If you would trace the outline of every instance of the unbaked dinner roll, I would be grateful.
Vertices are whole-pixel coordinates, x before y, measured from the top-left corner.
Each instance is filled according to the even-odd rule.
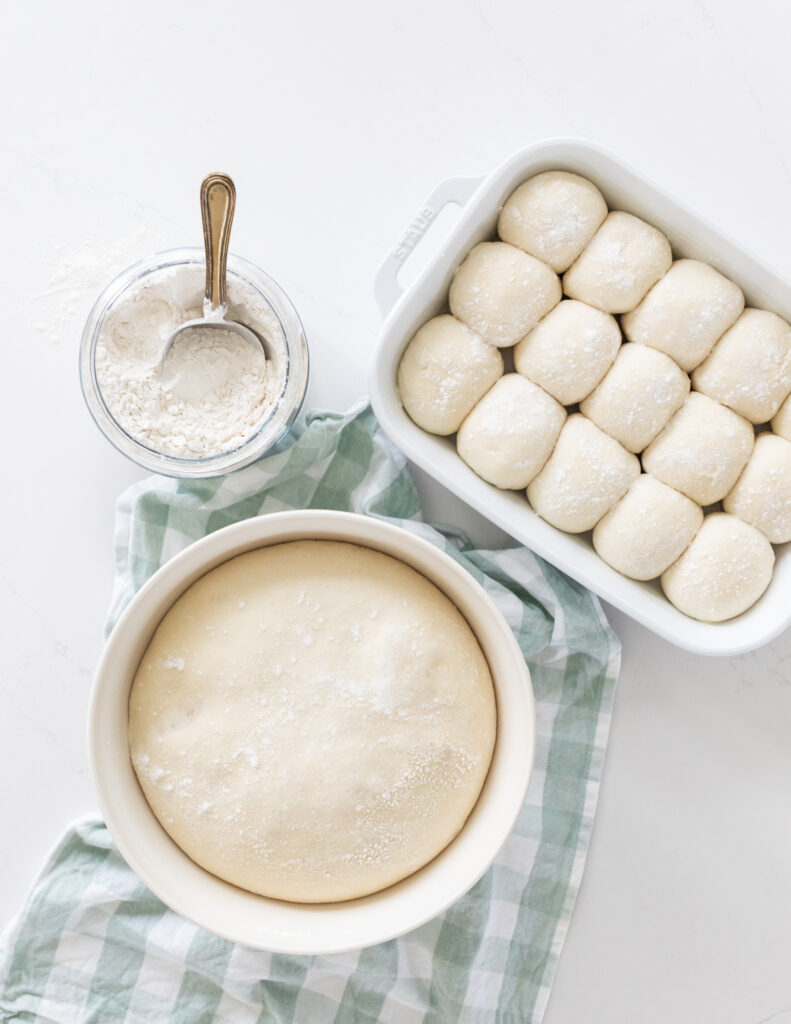
[[[498,220],[498,233],[501,239],[518,247],[546,263],[559,274],[565,271],[583,250],[607,215],[607,206],[599,190],[587,179],[567,171],[547,171],[536,175],[518,187],[505,203]]]
[[[450,285],[449,300],[451,313],[492,344],[501,347],[512,346],[530,330],[560,301],[562,292],[559,278],[548,266],[520,249],[503,242],[482,242],[473,248],[457,271]]]
[[[757,437],[751,457],[733,489],[723,500],[725,511],[735,515],[759,529],[772,544],[779,544],[791,541],[791,442],[766,431]]]
[[[637,453],[643,451],[683,403],[690,389],[689,377],[669,357],[660,352],[642,345],[626,344],[621,347],[613,365],[592,394],[581,403],[580,410],[602,429],[624,445],[627,450]]]
[[[414,422],[425,430],[440,435],[447,435],[455,432],[474,405],[503,373],[503,361],[500,352],[451,315],[441,315],[429,321],[418,330],[402,356],[397,375],[397,385],[404,408]]]
[[[573,405],[588,395],[602,378],[612,364],[621,343],[621,334],[617,323],[612,316],[583,302],[567,299],[560,302],[514,349],[514,364],[518,371],[543,388],[564,405]]]
[[[624,494],[640,473],[639,460],[580,413],[569,417],[561,431],[553,453],[544,467],[527,488],[527,499],[538,514],[554,526],[567,532],[577,533],[592,529],[598,521]]]
[[[754,445],[754,433],[750,424],[742,417],[702,394],[691,392],[681,408],[641,456],[644,470],[668,485],[680,491],[702,506],[710,505],[722,499],[732,488],[747,462]]]
[[[591,241],[563,278],[563,287],[566,294],[611,313],[623,313],[634,309],[660,277],[669,269],[672,259],[670,244],[660,231],[639,218],[620,210],[609,214]]]
[[[783,402],[776,415],[771,419],[771,427],[774,433],[788,440],[791,440],[791,396]]]
[[[677,362],[688,373],[702,362],[725,331],[733,325],[744,309],[745,301],[740,288],[707,264],[692,259],[681,259],[674,262],[670,269],[651,289],[636,309],[622,316],[621,327],[628,340],[648,345],[665,353]]]
[[[692,379],[695,388],[734,410],[755,424],[765,423],[771,420],[791,391],[791,327],[779,316],[769,311],[751,308],[745,310],[733,326],[722,337],[706,360],[694,371]]]
[[[593,532],[593,544],[600,557],[619,572],[635,580],[649,580],[660,576],[682,553],[693,539],[703,520],[702,509],[686,496],[662,483],[649,475],[643,474],[634,483],[626,494],[596,525]]]
[[[509,489],[524,489],[543,466],[550,454],[566,418],[566,410],[542,389],[515,372],[501,377],[473,409],[460,427],[457,438],[458,453],[479,476],[498,487]]]
[[[740,614],[753,605],[766,589],[772,577],[774,553],[768,541],[759,530],[735,517],[724,513],[714,513],[707,516],[691,544],[681,556],[660,578],[666,596],[679,610],[692,617],[707,622],[724,621]]]

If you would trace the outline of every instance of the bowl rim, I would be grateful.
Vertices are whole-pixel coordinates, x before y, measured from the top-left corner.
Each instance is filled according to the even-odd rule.
[[[193,543],[165,563],[136,593],[109,635],[94,675],[89,704],[88,735],[90,766],[101,814],[122,857],[155,895],[177,913],[214,934],[249,947],[285,954],[318,955],[362,948],[392,939],[434,918],[467,892],[486,872],[512,830],[525,799],[535,761],[536,717],[530,673],[514,634],[486,591],[461,564],[429,541],[395,524],[355,513],[318,510],[297,510],[266,514],[226,526]],[[134,775],[126,739],[127,698],[138,662],[164,612],[189,585],[214,567],[244,551],[303,538],[342,540],[384,551],[425,575],[453,600],[473,629],[490,665],[497,703],[497,736],[491,767],[479,799],[458,835],[431,862],[395,885],[359,899],[325,904],[290,903],[240,890],[201,868],[176,846],[151,812]]]

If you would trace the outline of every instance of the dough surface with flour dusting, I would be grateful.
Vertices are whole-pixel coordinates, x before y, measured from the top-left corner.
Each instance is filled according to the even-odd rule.
[[[285,343],[279,321],[262,296],[244,279],[228,272],[229,303],[228,318],[246,324],[266,340],[269,357],[231,332],[215,328],[194,328],[177,337],[160,370],[160,361],[167,338],[179,325],[202,315],[203,271],[199,266],[180,265],[153,272],[139,279],[113,304],[104,321],[96,348],[96,375],[102,397],[113,418],[133,439],[162,454],[188,459],[206,458],[236,449],[254,435],[273,408],[284,386],[286,367]]]
[[[302,902],[342,901],[378,891],[413,873],[439,853],[461,829],[476,802],[489,769],[496,732],[495,696],[487,662],[468,624],[448,598],[422,575],[388,555],[349,543],[307,540],[279,544],[242,554],[209,572],[185,592],[166,614],[141,661],[130,695],[129,740],[134,769],[153,812],[176,843],[202,867],[242,888],[276,898]]]

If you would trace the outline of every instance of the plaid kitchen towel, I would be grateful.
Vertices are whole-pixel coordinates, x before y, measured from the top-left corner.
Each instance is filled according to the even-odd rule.
[[[131,487],[119,500],[116,537],[117,573],[110,620],[112,624],[138,588],[165,561],[200,536],[250,516],[293,508],[345,509],[384,518],[436,543],[465,566],[490,594],[513,629],[530,667],[537,705],[537,761],[529,794],[514,830],[492,867],[468,894],[439,917],[402,938],[360,951],[317,957],[282,956],[233,945],[198,928],[165,908],[125,865],[102,822],[96,816],[74,823],[51,856],[21,913],[3,937],[0,965],[0,1021],[118,1024],[231,1022],[440,1024],[541,1021],[583,872],[597,798],[619,660],[619,645],[593,595],[520,546],[496,551],[474,550],[456,530],[423,523],[419,500],[404,458],[386,440],[366,403],[345,414],[314,413],[295,433],[287,447],[230,477],[196,482],[151,478]]]

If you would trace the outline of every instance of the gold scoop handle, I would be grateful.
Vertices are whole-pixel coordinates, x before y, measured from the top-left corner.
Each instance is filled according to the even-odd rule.
[[[206,287],[205,296],[212,310],[227,306],[227,283],[226,278],[229,243],[237,193],[231,177],[221,173],[208,174],[202,183],[200,191],[206,262]]]

